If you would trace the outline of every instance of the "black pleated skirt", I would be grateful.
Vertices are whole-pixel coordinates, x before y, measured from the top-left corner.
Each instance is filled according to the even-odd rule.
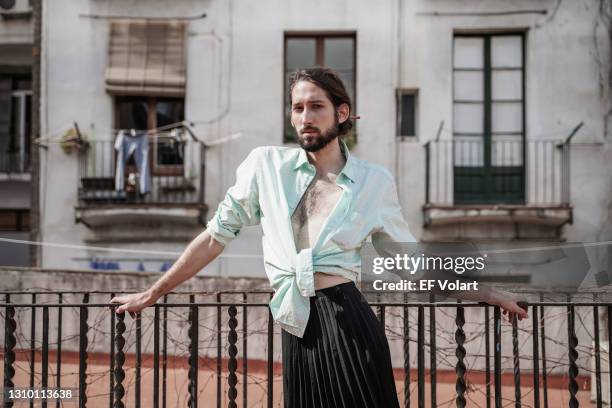
[[[316,291],[316,295],[310,298],[310,315],[303,339],[282,330],[283,387],[284,408],[304,408],[308,407],[325,408],[354,408],[358,407],[371,408],[399,408],[399,404],[393,376],[389,347],[383,328],[364,297],[352,281]]]

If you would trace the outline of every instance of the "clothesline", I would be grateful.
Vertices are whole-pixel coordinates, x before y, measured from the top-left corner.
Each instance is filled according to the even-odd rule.
[[[148,134],[153,134],[159,137],[160,136],[169,135],[178,128],[184,128],[193,140],[199,143],[205,143],[201,139],[197,137],[191,128],[191,123],[187,121],[180,121],[152,129],[146,130],[137,130],[140,132],[144,132]],[[61,130],[55,131],[36,139],[35,143],[45,142],[46,143],[62,143],[67,141],[62,139],[63,135],[64,134],[71,129],[75,128],[75,124],[78,125],[75,121],[73,124],[66,127]],[[131,130],[129,129],[117,129],[110,128],[101,130],[104,132],[108,132],[110,134],[115,134],[122,130]]]
[[[74,249],[109,252],[119,252],[139,254],[161,255],[172,256],[180,256],[181,252],[132,249],[112,247],[91,246],[83,245],[67,244],[55,243],[43,241],[17,240],[17,239],[0,238],[0,242],[5,242],[18,244],[29,245]],[[260,259],[264,256],[256,254],[220,254],[219,257],[224,258],[249,259]]]
[[[148,133],[162,138],[167,137],[175,139],[175,137],[171,135],[172,131],[178,128],[184,128],[194,142],[204,145],[206,147],[211,147],[228,142],[229,141],[240,138],[243,136],[242,132],[237,132],[224,137],[222,137],[212,141],[206,141],[195,135],[191,126],[194,122],[182,121],[145,131]],[[74,126],[70,126],[62,130],[53,132],[45,137],[37,138],[34,143],[44,142],[45,143],[54,143],[59,144],[75,140],[77,139],[65,140],[61,140],[62,136],[56,136],[74,128]],[[119,129],[108,128],[102,129],[102,133],[115,134],[122,130],[130,130],[128,129]]]

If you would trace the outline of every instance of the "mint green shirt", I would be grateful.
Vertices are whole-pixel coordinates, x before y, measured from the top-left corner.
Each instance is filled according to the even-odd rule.
[[[262,244],[265,270],[275,293],[269,304],[273,318],[283,329],[302,338],[310,315],[310,297],[315,295],[313,272],[318,271],[347,278],[356,283],[359,276],[361,265],[361,247],[370,234],[375,245],[378,240],[390,240],[398,242],[414,242],[415,240],[402,216],[394,180],[390,172],[383,167],[358,159],[350,154],[345,144],[340,142],[347,159],[346,164],[336,179],[336,183],[343,191],[336,205],[324,223],[313,247],[297,251],[292,226],[291,217],[306,190],[316,175],[316,169],[308,160],[306,152],[300,148],[268,146],[255,148],[239,166],[236,172],[236,183],[230,188],[207,226],[207,230],[214,239],[224,246],[238,236],[242,227],[261,224],[263,232]]]

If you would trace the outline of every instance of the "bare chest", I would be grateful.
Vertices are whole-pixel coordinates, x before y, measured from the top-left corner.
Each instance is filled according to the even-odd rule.
[[[329,180],[316,179],[311,184],[304,194],[292,216],[292,226],[297,250],[313,247],[325,222],[335,207],[342,193],[342,189],[334,182]]]

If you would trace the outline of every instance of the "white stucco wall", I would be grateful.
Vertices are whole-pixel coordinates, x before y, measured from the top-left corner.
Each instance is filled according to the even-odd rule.
[[[242,138],[209,148],[207,152],[206,202],[210,207],[208,219],[235,178],[235,168],[254,146],[282,144],[283,62],[283,32],[288,31],[356,31],[357,46],[356,70],[359,143],[354,150],[356,156],[384,165],[396,175],[405,216],[417,238],[422,235],[422,205],[424,201],[424,141],[434,138],[440,122],[444,121],[443,139],[452,137],[452,45],[454,29],[527,29],[526,74],[527,138],[564,138],[580,120],[585,124],[573,140],[571,181],[574,224],[566,227],[564,235],[570,242],[610,239],[611,231],[604,231],[612,199],[612,164],[608,140],[604,138],[603,103],[600,96],[594,52],[593,32],[598,6],[597,0],[563,1],[554,15],[528,14],[496,16],[431,16],[427,12],[479,12],[554,9],[555,0],[526,1],[424,0],[378,2],[375,7],[368,1],[305,2],[276,0],[262,1],[175,1],[169,11],[167,1],[90,1],[56,0],[44,9],[42,133],[60,132],[77,120],[81,128],[97,137],[109,137],[112,126],[112,100],[103,87],[107,48],[108,20],[78,16],[84,14],[135,16],[195,16],[205,12],[207,17],[189,22],[186,109],[186,119],[195,122],[197,135],[208,142],[239,132]],[[74,222],[73,208],[77,201],[77,158],[64,155],[58,145],[42,153],[41,170],[42,237],[44,241],[83,244],[88,228]],[[419,94],[418,139],[395,141],[395,88],[418,88]],[[264,276],[261,264],[252,260],[222,258],[210,266],[208,273]],[[225,254],[261,254],[259,227],[245,228],[240,237],[226,249]],[[71,257],[89,255],[85,250],[48,248],[43,250],[43,267],[59,268],[71,265]],[[188,242],[121,243],[114,246],[180,252]],[[607,41],[601,29],[597,34],[602,44]]]

